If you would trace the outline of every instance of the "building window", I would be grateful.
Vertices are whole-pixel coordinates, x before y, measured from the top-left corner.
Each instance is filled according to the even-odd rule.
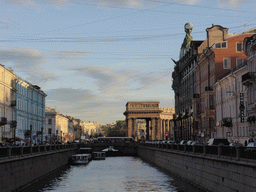
[[[236,67],[241,67],[243,64],[243,59],[241,58],[237,58],[236,61]]]
[[[48,124],[52,124],[52,119],[48,119]]]
[[[223,64],[223,68],[226,69],[230,69],[231,67],[230,58],[224,58]]]
[[[221,44],[222,48],[226,48],[227,47],[227,43],[226,42],[222,42]]]
[[[237,43],[237,52],[242,52],[242,43]]]
[[[221,43],[217,43],[212,47],[216,48],[220,48],[219,49],[223,48],[227,48],[227,42],[219,42]]]

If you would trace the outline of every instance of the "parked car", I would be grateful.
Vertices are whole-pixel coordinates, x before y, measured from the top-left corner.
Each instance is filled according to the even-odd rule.
[[[236,142],[232,142],[228,145],[231,146],[243,146],[243,144]]]
[[[194,142],[190,140],[188,141],[187,142],[187,143],[185,144],[190,145]]]
[[[180,145],[185,145],[187,142],[187,140],[182,140],[180,143]]]
[[[203,145],[201,146],[205,145],[203,143],[198,141],[194,141],[194,143],[193,141],[191,145]]]
[[[256,150],[256,142],[249,142],[247,146],[247,150]]]
[[[167,141],[168,144],[176,144],[176,142],[172,140]]]
[[[229,145],[229,143],[227,139],[221,138],[212,138],[208,141],[208,145]]]

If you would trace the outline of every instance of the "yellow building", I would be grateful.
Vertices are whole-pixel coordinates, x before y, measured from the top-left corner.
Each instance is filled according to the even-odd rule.
[[[11,124],[14,120],[15,113],[15,109],[14,108],[16,104],[15,99],[15,88],[14,90],[15,84],[15,80],[16,78],[12,70],[9,70],[5,68],[5,66],[0,64],[0,143],[3,143],[5,140],[14,136],[14,131],[11,127]]]

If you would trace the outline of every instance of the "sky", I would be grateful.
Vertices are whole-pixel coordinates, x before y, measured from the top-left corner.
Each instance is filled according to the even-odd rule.
[[[129,101],[160,101],[160,107],[174,108],[174,93],[171,87],[174,64],[171,59],[178,60],[181,45],[185,36],[184,27],[185,23],[189,22],[193,24],[193,30],[191,34],[194,40],[206,40],[206,29],[214,24],[229,28],[229,33],[239,33],[256,27],[256,5],[255,0],[0,0],[0,63],[8,69],[13,69],[15,74],[32,84],[38,85],[47,94],[46,101],[46,107],[53,108],[60,113],[80,119],[85,122],[92,121],[97,122],[103,125],[125,119],[123,113],[126,109],[125,105]]]

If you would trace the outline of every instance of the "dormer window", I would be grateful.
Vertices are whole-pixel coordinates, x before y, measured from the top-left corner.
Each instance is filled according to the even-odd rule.
[[[215,44],[213,47],[214,48],[219,48],[219,49],[223,48],[227,48],[227,43],[225,40],[224,42],[220,42]]]

